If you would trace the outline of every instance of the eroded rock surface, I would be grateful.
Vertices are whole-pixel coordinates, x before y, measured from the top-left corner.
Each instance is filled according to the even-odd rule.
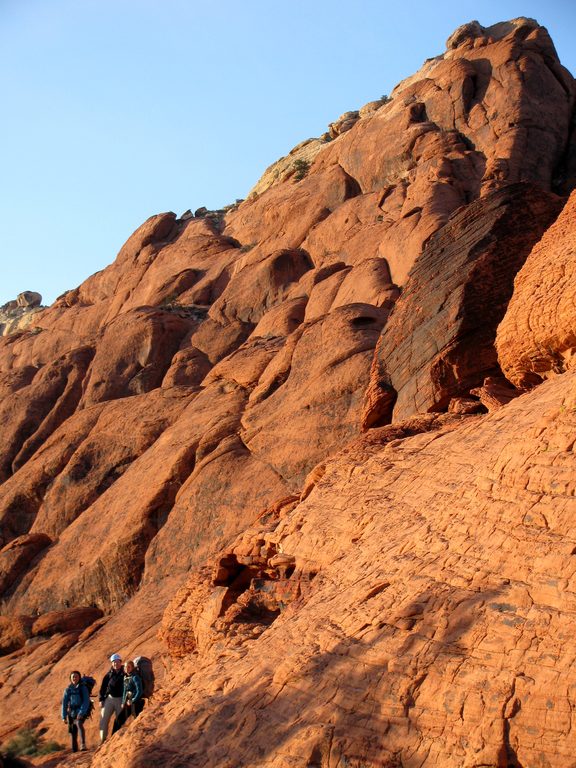
[[[341,766],[360,758],[364,765],[493,765],[569,766],[575,746],[572,725],[573,674],[570,645],[576,596],[573,527],[576,499],[573,444],[576,431],[575,375],[571,372],[489,416],[429,417],[429,430],[404,439],[395,425],[374,431],[327,464],[325,472],[305,501],[287,504],[245,534],[211,571],[198,573],[172,603],[165,620],[169,646],[178,656],[169,693],[143,714],[138,740],[127,733],[98,753],[94,766],[104,766],[113,758],[133,767],[162,759],[166,765],[215,766],[234,765],[309,766],[312,759],[325,766]],[[196,654],[184,685],[182,650]]]
[[[411,271],[408,281],[380,338],[373,365],[363,418],[365,427],[401,420],[419,412],[446,410],[451,398],[469,395],[472,388],[482,385],[484,378],[500,374],[494,344],[496,329],[504,314],[512,293],[514,276],[523,264],[531,248],[560,211],[562,200],[527,184],[517,184],[491,193],[456,213],[449,223],[432,237]]]
[[[27,725],[61,738],[57,707],[46,708],[46,699],[57,701],[72,669],[102,677],[111,651],[155,657],[159,691],[145,713],[97,754],[93,765],[307,766],[498,765],[564,766],[571,753],[571,661],[562,643],[572,632],[573,375],[567,351],[562,376],[525,395],[504,381],[494,346],[495,327],[504,314],[517,270],[565,202],[574,176],[574,79],[561,67],[547,32],[530,19],[518,19],[486,29],[476,21],[451,36],[447,49],[384,98],[333,121],[330,137],[304,143],[267,174],[255,195],[220,210],[154,215],[129,238],[112,264],[35,315],[34,327],[0,338],[0,575],[3,587],[0,622],[0,739]],[[559,264],[571,231],[570,207],[537,246]],[[551,296],[575,295],[571,281],[559,288],[566,269],[547,269]]]
[[[536,244],[516,278],[513,296],[503,320],[498,329],[496,344],[500,364],[508,379],[518,388],[528,388],[550,377],[574,368],[576,361],[576,249],[574,237],[574,225],[576,214],[576,194],[573,193],[555,224],[546,231],[541,241]]]

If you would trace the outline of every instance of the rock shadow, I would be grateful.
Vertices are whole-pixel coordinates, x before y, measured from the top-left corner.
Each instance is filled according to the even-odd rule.
[[[421,751],[423,761],[435,735],[421,730],[415,708],[421,687],[430,671],[443,664],[454,670],[454,660],[466,659],[469,650],[463,637],[475,626],[479,612],[503,591],[497,588],[477,592],[436,583],[402,607],[401,615],[383,615],[381,624],[364,626],[355,636],[342,637],[342,629],[333,625],[337,640],[332,649],[311,655],[314,650],[287,646],[285,658],[272,667],[265,655],[247,667],[244,654],[238,655],[239,673],[247,682],[226,691],[232,677],[223,669],[220,680],[200,704],[183,711],[174,722],[159,733],[157,722],[168,703],[150,709],[149,716],[143,715],[137,727],[154,734],[155,742],[131,753],[125,763],[128,768],[141,768],[159,760],[169,768],[257,768],[281,757],[288,764],[310,768],[400,768],[408,752]],[[503,714],[502,743],[494,743],[494,756],[508,755],[506,766],[520,766],[513,750]],[[125,760],[130,752],[123,749]]]

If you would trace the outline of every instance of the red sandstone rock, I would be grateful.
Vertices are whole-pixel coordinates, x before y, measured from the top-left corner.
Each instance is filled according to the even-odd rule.
[[[23,647],[31,634],[31,629],[33,621],[33,617],[5,615],[0,617],[0,655],[9,654]]]
[[[241,438],[252,454],[273,467],[280,477],[285,478],[291,489],[299,487],[306,475],[326,454],[357,433],[362,395],[368,380],[369,362],[380,330],[389,310],[366,304],[350,304],[338,308],[323,318],[300,326],[276,357],[264,371],[248,402],[242,421]]]
[[[50,545],[52,541],[48,535],[41,533],[33,533],[16,538],[0,550],[0,593],[5,593],[25,571],[36,555]]]
[[[364,409],[363,424],[367,427],[392,420],[402,420],[418,411],[445,411],[451,398],[466,395],[485,378],[499,373],[494,343],[497,326],[503,316],[512,293],[514,276],[523,263],[534,243],[559,212],[561,200],[530,185],[519,184],[506,187],[472,203],[453,217],[449,223],[432,238],[412,269],[408,282],[379,341]]]
[[[471,394],[479,398],[480,402],[490,411],[495,410],[508,403],[520,394],[520,391],[512,387],[504,377],[487,377],[481,387],[471,389]]]
[[[49,635],[76,630],[82,630],[90,626],[93,622],[102,617],[103,613],[100,609],[93,607],[79,607],[61,611],[56,611],[44,614],[34,621],[31,630],[32,636],[45,635]]]
[[[488,417],[426,417],[433,431],[398,439],[399,426],[384,427],[331,461],[313,492],[277,523],[251,533],[252,549],[279,548],[296,567],[289,579],[295,587],[304,572],[316,573],[303,596],[284,606],[271,624],[263,624],[266,605],[251,602],[267,582],[258,576],[258,563],[239,569],[235,579],[254,568],[254,575],[231,603],[221,582],[234,577],[233,548],[211,580],[209,571],[199,572],[166,612],[165,632],[174,639],[187,628],[195,633],[193,667],[187,668],[185,644],[177,646],[179,661],[172,671],[170,693],[142,715],[137,738],[126,732],[98,752],[95,768],[119,759],[135,767],[160,758],[168,765],[215,766],[267,762],[279,768],[289,762],[303,768],[327,748],[335,762],[359,756],[369,766],[392,760],[458,768],[470,764],[498,765],[509,754],[522,765],[567,765],[575,742],[570,730],[559,734],[541,720],[542,707],[569,723],[573,674],[569,665],[563,673],[565,685],[560,686],[549,662],[565,660],[566,638],[572,634],[571,528],[574,511],[574,459],[565,435],[574,431],[574,414],[566,406],[574,403],[574,373],[563,375]]]
[[[4,481],[29,458],[54,429],[64,422],[74,411],[80,399],[82,382],[93,353],[90,348],[81,348],[65,355],[37,373],[28,387],[22,387],[10,398],[3,400],[0,404],[0,415],[3,425],[3,441],[2,460],[0,464],[0,476]]]
[[[84,406],[129,395],[140,394],[156,388],[160,385],[183,338],[193,327],[190,321],[173,313],[154,309],[146,309],[123,314],[108,325],[99,345],[84,386],[84,392],[81,405]]]
[[[576,248],[574,244],[574,219],[576,211],[576,193],[573,193],[555,224],[546,231],[540,242],[535,245],[525,264],[516,277],[513,296],[505,316],[498,329],[496,344],[500,364],[506,376],[515,386],[525,389],[545,379],[574,368],[576,357],[576,312],[574,286],[576,279]]]

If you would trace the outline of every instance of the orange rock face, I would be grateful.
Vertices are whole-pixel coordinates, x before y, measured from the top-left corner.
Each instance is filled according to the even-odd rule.
[[[570,728],[572,692],[576,681],[569,642],[574,630],[574,546],[571,532],[576,506],[573,443],[576,430],[574,373],[564,375],[488,416],[433,416],[411,429],[429,429],[413,436],[393,425],[376,430],[327,463],[326,471],[306,500],[252,528],[206,572],[197,572],[172,602],[165,616],[164,638],[177,657],[166,692],[143,716],[137,734],[128,732],[99,752],[94,766],[106,766],[113,759],[128,767],[162,760],[167,766],[284,765],[343,765],[356,759],[369,766],[413,764],[461,767],[465,765],[569,765],[576,745]]]
[[[485,29],[475,22],[456,30],[446,50],[383,99],[341,117],[321,139],[301,144],[263,177],[248,200],[220,211],[154,215],[129,238],[114,263],[34,315],[34,326],[0,338],[0,740],[27,726],[62,740],[58,703],[73,668],[101,679],[111,653],[153,656],[159,688],[141,716],[96,753],[79,757],[84,765],[306,768],[515,765],[563,768],[573,758],[572,658],[574,469],[573,275],[572,264],[574,166],[574,80],[560,65],[546,30],[530,19],[518,19]],[[89,743],[96,743],[97,720],[89,724]],[[518,390],[552,376],[527,395]]]
[[[516,279],[514,293],[504,318],[498,329],[496,344],[500,363],[507,378],[519,388],[529,388],[545,379],[573,369],[576,363],[576,300],[574,289],[576,278],[576,248],[574,238],[574,224],[576,213],[576,194],[573,193],[557,221],[544,235],[541,241],[536,244]]]
[[[432,237],[411,271],[407,284],[379,340],[366,401],[363,420],[366,427],[406,418],[418,412],[445,410],[452,397],[467,395],[487,377],[499,374],[494,344],[497,326],[504,314],[512,293],[514,276],[523,263],[533,245],[559,212],[563,201],[528,184],[509,186],[488,194],[455,214],[447,225]]]

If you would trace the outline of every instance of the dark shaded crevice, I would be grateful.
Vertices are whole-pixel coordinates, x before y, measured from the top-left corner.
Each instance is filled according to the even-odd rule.
[[[258,396],[256,402],[260,403],[267,399],[283,386],[290,376],[291,369],[290,367],[284,371],[282,371],[275,376],[268,385],[266,389]]]
[[[339,164],[340,169],[341,169],[345,176],[345,182],[344,201],[345,201],[358,196],[362,194],[362,190],[360,185],[358,181],[352,176]]]
[[[475,68],[474,74],[468,75],[464,80],[462,86],[462,95],[464,111],[466,118],[474,106],[483,102],[492,77],[492,64],[489,59],[477,59],[469,61]]]
[[[421,214],[423,210],[421,206],[416,206],[409,211],[400,218],[404,219],[404,220],[409,218],[417,214]]]
[[[566,144],[559,160],[552,173],[551,186],[551,191],[561,196],[568,196],[576,187],[576,105],[575,105],[571,117]]]
[[[130,457],[112,466],[106,473],[95,490],[95,494],[96,498],[102,494],[112,486],[124,473],[131,465],[135,461],[137,457]]]
[[[410,125],[429,122],[428,115],[427,116],[426,106],[424,102],[414,102],[408,106],[408,124]]]

